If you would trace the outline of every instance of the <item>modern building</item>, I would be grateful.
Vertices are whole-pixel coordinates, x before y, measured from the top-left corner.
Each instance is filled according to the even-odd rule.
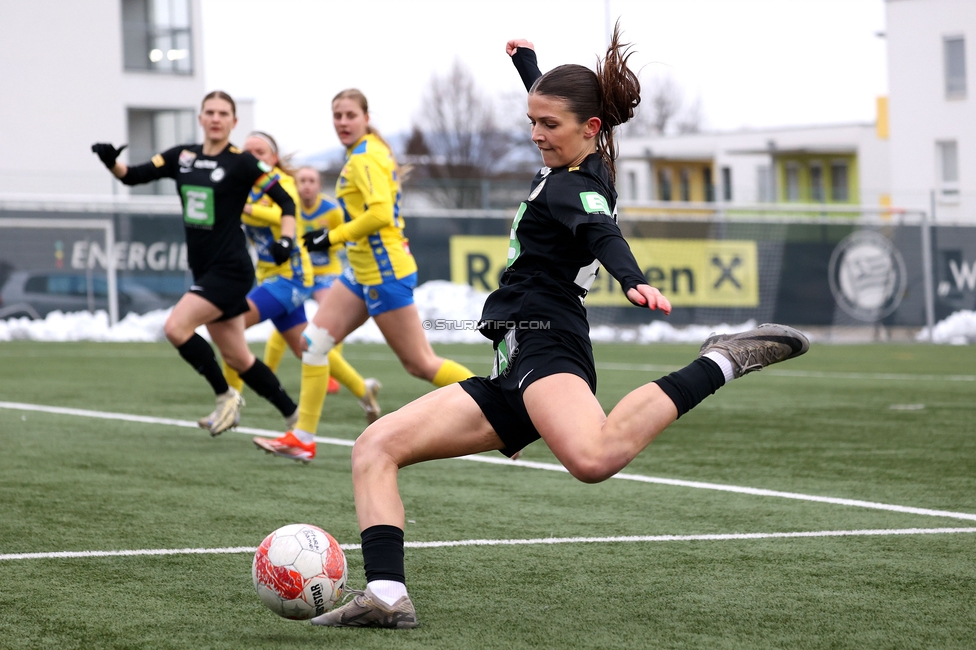
[[[886,36],[889,75],[891,183],[893,201],[898,205],[928,209],[934,194],[936,221],[957,221],[976,223],[976,89],[976,62],[973,57],[976,34],[976,3],[971,0],[886,0]]]
[[[886,0],[889,96],[878,98],[876,121],[871,123],[626,138],[619,142],[620,159],[617,183],[622,207],[666,203],[677,208],[682,203],[791,203],[859,206],[865,208],[894,207],[935,212],[936,222],[976,223],[976,107],[971,96],[976,90],[976,62],[971,61],[976,30],[976,3],[972,0]]]
[[[55,194],[122,194],[128,190],[109,176],[89,148],[93,142],[129,143],[122,161],[145,162],[156,152],[179,143],[199,141],[201,135],[196,118],[201,100],[205,93],[200,0],[88,0],[79,3],[56,0],[4,3],[4,16],[0,24],[0,65],[5,70],[4,101],[0,102],[0,193]],[[234,135],[237,141],[253,126],[253,102],[238,101],[239,123]],[[134,188],[132,193],[167,193],[173,191],[171,182]]]
[[[621,139],[619,146],[620,154],[617,183],[621,205],[655,202],[730,203],[734,204],[767,202],[840,205],[884,206],[889,205],[888,143],[884,133],[873,124],[843,124],[835,125]]]

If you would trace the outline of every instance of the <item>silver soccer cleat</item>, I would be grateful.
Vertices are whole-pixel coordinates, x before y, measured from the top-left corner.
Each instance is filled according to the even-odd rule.
[[[198,426],[208,430],[212,436],[216,436],[229,429],[238,425],[240,420],[240,409],[245,405],[245,401],[241,394],[235,389],[230,387],[227,392],[217,396],[215,410],[207,416],[198,420]]]
[[[755,329],[735,334],[715,334],[707,338],[701,347],[699,357],[711,351],[717,351],[732,362],[734,377],[738,378],[748,373],[760,370],[764,367],[802,355],[808,351],[810,344],[806,336],[794,328],[783,325],[767,323]]]
[[[366,391],[363,397],[358,400],[360,405],[366,413],[367,424],[371,424],[379,418],[382,412],[377,400],[378,392],[382,386],[379,381],[373,378],[367,378],[364,381]]]
[[[346,627],[374,627],[400,629],[417,627],[416,613],[409,596],[402,596],[392,605],[388,606],[374,596],[367,586],[366,591],[347,590],[355,596],[344,605],[312,619],[311,624],[319,626]]]

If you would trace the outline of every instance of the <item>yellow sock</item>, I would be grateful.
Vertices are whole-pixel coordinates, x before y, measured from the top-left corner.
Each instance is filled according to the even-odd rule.
[[[363,377],[345,360],[341,353],[343,344],[338,344],[329,352],[328,357],[331,375],[358,398],[362,398],[365,394],[366,389]]]
[[[277,372],[280,363],[287,348],[287,344],[283,336],[277,330],[273,330],[271,335],[266,343],[263,362],[274,372]]]
[[[227,365],[226,362],[222,362],[223,372],[224,377],[230,387],[236,389],[240,394],[243,390],[244,382],[240,377],[237,371]]]
[[[438,370],[431,382],[437,387],[441,387],[456,383],[475,375],[467,368],[452,360],[446,359]]]
[[[300,393],[299,398],[299,416],[296,428],[300,430],[314,434],[317,429],[327,392],[330,369],[329,365],[322,365],[316,366],[303,363]]]

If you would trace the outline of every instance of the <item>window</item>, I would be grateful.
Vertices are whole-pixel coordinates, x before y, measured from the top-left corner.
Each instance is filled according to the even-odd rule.
[[[638,197],[637,178],[636,172],[632,171],[628,171],[627,173],[629,194],[629,198],[636,201]]]
[[[190,11],[190,0],[122,0],[123,36],[123,50],[124,66],[126,70],[182,74],[193,74],[192,59]]]
[[[954,141],[944,141],[936,143],[940,193],[945,198],[957,198],[959,193],[958,143]]]
[[[775,185],[772,177],[773,175],[771,167],[766,165],[760,165],[756,167],[758,196],[757,197],[759,202],[775,202]]]
[[[712,202],[715,200],[715,190],[712,175],[712,169],[706,166],[703,170],[703,176],[705,197],[705,201]]]
[[[946,98],[965,98],[967,90],[966,85],[965,42],[963,36],[943,38],[945,85]]]
[[[785,168],[785,195],[786,201],[800,201],[800,181],[799,166],[795,163],[788,163]]]
[[[846,162],[835,162],[830,165],[831,183],[831,202],[848,202],[849,200],[848,166]]]
[[[672,193],[671,172],[667,169],[663,169],[658,171],[658,183],[659,199],[662,201],[672,201]]]
[[[195,115],[193,109],[181,110],[159,110],[129,109],[128,114],[128,142],[130,147],[129,160],[137,164],[147,161],[155,154],[177,145],[196,141]],[[159,180],[149,184],[133,186],[129,191],[133,194],[175,194],[175,185],[166,180]]]
[[[682,168],[679,175],[680,191],[680,200],[685,202],[690,201],[690,171],[686,168]]]
[[[825,198],[823,178],[823,166],[819,163],[812,163],[809,168],[810,184],[810,198],[812,202],[824,202]]]
[[[733,198],[732,187],[732,171],[730,167],[725,166],[721,168],[723,201],[727,202],[731,202]]]

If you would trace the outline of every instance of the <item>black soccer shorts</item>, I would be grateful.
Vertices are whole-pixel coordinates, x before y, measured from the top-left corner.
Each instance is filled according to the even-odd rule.
[[[527,412],[523,400],[524,390],[535,381],[554,374],[567,373],[582,377],[595,395],[597,380],[590,340],[567,331],[553,330],[508,330],[504,338],[495,344],[496,357],[491,377],[469,377],[459,385],[474,399],[505,446],[500,452],[510,457],[540,437]]]

